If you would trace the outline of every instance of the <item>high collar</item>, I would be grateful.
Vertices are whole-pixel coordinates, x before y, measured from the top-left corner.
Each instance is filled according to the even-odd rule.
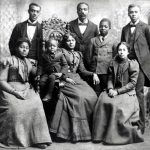
[[[135,23],[131,22],[130,21],[130,25],[136,25],[140,22],[139,18]]]

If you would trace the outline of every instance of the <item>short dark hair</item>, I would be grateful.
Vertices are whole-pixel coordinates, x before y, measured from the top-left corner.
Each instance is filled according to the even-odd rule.
[[[41,11],[41,6],[36,3],[30,3],[29,6],[29,10],[30,10],[32,6],[36,6],[40,8]]]
[[[77,9],[78,11],[79,6],[82,4],[84,4],[88,6],[88,10],[89,9],[89,5],[85,2],[80,2],[79,4],[78,2]]]
[[[20,45],[21,44],[24,42],[28,43],[28,44],[30,48],[31,44],[28,38],[24,37],[22,37],[18,39],[16,43],[16,47],[17,49]]]
[[[141,7],[139,5],[135,4],[130,4],[128,7],[128,11],[129,13],[130,8],[134,7],[138,7],[141,12]]]
[[[66,43],[70,35],[71,36],[75,39],[76,42],[77,40],[77,35],[75,33],[69,32],[65,34],[64,34],[61,46],[63,48],[68,49],[68,47]]]
[[[111,21],[107,18],[103,18],[103,20],[102,18],[99,24],[99,25],[103,22],[108,22],[110,30],[111,28]]]
[[[59,42],[56,38],[52,37],[50,38],[48,38],[50,39],[45,42],[45,47],[48,48],[51,43],[52,40],[56,41],[58,46],[59,46]]]
[[[125,42],[122,42],[118,43],[117,47],[117,51],[118,53],[119,46],[123,44],[123,46],[124,44],[127,48],[129,52],[129,44],[128,44]]]

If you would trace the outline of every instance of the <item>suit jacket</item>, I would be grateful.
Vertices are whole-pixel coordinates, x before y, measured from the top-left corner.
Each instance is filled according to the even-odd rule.
[[[39,66],[43,67],[39,69],[41,70],[38,70],[38,74],[49,74],[49,75],[53,73],[61,73],[66,74],[68,70],[68,67],[67,62],[65,58],[65,57],[61,51],[62,50],[58,50],[54,56],[54,57],[52,56],[48,53],[44,53],[42,58],[42,62],[40,63],[43,63]]]
[[[124,67],[122,71],[121,78],[121,83],[122,87],[118,88],[116,87],[117,75],[118,68],[119,64],[117,60],[117,57],[115,57],[115,59],[111,61],[108,71],[108,89],[113,89],[117,88],[118,93],[121,94],[126,93],[128,92],[129,94],[134,93],[135,95],[135,87],[137,82],[139,71],[139,65],[137,61],[135,60],[130,60],[128,59],[125,63]]]
[[[84,53],[86,53],[88,43],[90,42],[90,39],[98,35],[99,34],[97,25],[96,25],[90,21],[88,21],[88,24],[86,29],[84,33],[85,34],[81,34],[80,30],[78,26],[78,19],[74,20],[69,23],[70,24],[69,28],[70,26],[70,31],[76,34],[77,35],[76,44],[76,50],[82,52],[84,58]]]
[[[86,59],[88,62],[88,67],[90,71],[95,72],[99,74],[107,74],[108,67],[110,62],[115,55],[116,54],[117,40],[112,35],[108,34],[104,41],[102,41],[100,40],[100,36],[95,37],[90,40],[90,42],[87,53],[86,54]]]
[[[26,21],[16,24],[16,25],[13,30],[9,41],[9,47],[11,55],[14,55],[15,53],[15,49],[17,40],[20,38],[24,37],[28,38],[27,31],[27,19]],[[37,61],[39,58],[39,56],[41,56],[42,51],[41,53],[42,47],[41,49],[42,45],[41,47],[42,41],[41,43],[42,31],[41,24],[39,23],[37,23],[36,33],[37,33],[35,38],[35,34],[33,38],[34,39],[35,39],[36,44],[36,48],[35,48],[37,51]],[[31,40],[31,44],[32,46],[32,42]],[[29,57],[30,59],[30,54]]]
[[[150,81],[150,66],[149,68],[150,64],[150,27],[146,24],[141,21],[137,24],[135,31],[134,47],[135,53],[137,57],[137,62],[138,60],[139,64],[141,67],[144,73]],[[127,24],[122,30],[121,41],[124,41],[128,43],[129,41],[128,42],[130,30],[130,24]]]

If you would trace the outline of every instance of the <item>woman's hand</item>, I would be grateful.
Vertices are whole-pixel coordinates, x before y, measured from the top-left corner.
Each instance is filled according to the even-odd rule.
[[[24,91],[16,91],[16,89],[13,93],[15,97],[16,96],[18,99],[25,100],[25,98],[26,92]]]
[[[94,73],[93,76],[93,81],[94,85],[96,85],[100,83],[100,81],[97,75],[97,74]]]
[[[111,89],[109,89],[108,96],[111,97],[115,97],[117,94],[118,96],[118,94],[117,90]]]
[[[52,73],[58,78],[60,78],[62,75],[62,73]]]
[[[73,79],[69,78],[66,78],[66,82],[73,84],[77,84],[76,83]]]

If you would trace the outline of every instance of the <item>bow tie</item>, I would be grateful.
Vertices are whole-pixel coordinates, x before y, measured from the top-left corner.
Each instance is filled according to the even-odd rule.
[[[37,21],[36,23],[32,23],[28,22],[28,26],[37,26]]]
[[[88,26],[87,25],[89,24],[87,23],[78,23],[78,25]]]
[[[136,25],[134,24],[130,24],[130,27],[136,27]]]

